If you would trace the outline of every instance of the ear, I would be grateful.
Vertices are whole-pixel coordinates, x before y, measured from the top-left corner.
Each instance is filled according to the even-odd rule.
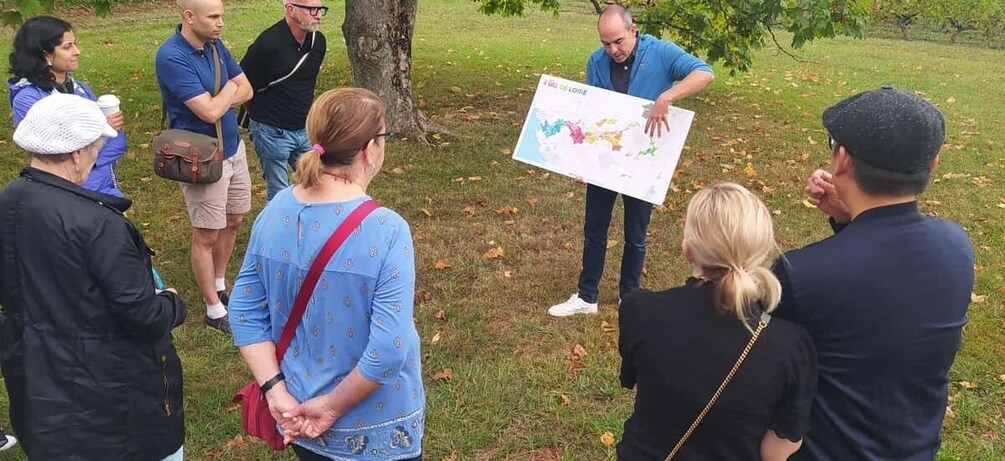
[[[629,31],[633,36],[638,34],[638,30],[636,25],[634,23],[630,26]]]
[[[935,158],[930,162],[929,167],[929,172],[931,173],[935,171],[939,165],[940,155],[937,154]]]
[[[843,146],[838,145],[832,158],[833,168],[832,174],[835,176],[843,176],[849,174],[852,170],[854,166],[854,161]]]

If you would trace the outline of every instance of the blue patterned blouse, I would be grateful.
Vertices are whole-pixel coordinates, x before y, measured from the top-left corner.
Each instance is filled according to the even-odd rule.
[[[355,368],[382,386],[334,423],[331,429],[316,439],[298,439],[293,443],[333,459],[372,460],[398,460],[416,457],[421,453],[425,397],[421,376],[419,341],[413,318],[413,307],[415,275],[413,247],[409,226],[399,214],[382,207],[370,214],[329,261],[319,281],[294,338],[281,363],[289,392],[300,402],[329,392]],[[342,202],[308,204],[297,201],[289,187],[275,196],[255,220],[244,263],[234,286],[229,308],[235,343],[238,347],[266,341],[278,341],[301,283],[320,248],[350,212],[369,197]]]

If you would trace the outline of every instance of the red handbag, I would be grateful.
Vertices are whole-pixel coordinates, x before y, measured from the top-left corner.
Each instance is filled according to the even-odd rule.
[[[285,326],[276,349],[277,363],[281,363],[283,357],[293,338],[295,331],[301,320],[309,300],[324,268],[329,260],[346,239],[360,224],[365,217],[380,206],[375,200],[368,200],[357,207],[336,230],[326,242],[313,262],[303,282],[292,309],[289,320]],[[258,381],[254,379],[233,396],[232,402],[242,404],[242,427],[248,435],[262,439],[275,451],[282,451],[285,447],[283,435],[277,430],[276,421],[272,416],[267,403],[263,397]]]

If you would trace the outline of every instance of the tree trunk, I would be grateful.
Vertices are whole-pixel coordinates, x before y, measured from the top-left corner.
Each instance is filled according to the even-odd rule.
[[[412,58],[412,41],[418,0],[346,0],[346,19],[342,26],[354,85],[369,89],[379,95],[387,105],[387,127],[404,136],[426,141],[425,135],[434,128],[421,112],[415,101],[411,76]]]

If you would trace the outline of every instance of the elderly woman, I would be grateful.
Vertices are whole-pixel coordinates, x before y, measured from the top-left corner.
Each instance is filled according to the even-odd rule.
[[[81,188],[98,157],[103,141],[117,135],[95,102],[73,95],[56,94],[34,103],[14,132],[13,141],[29,153],[30,162],[17,179],[0,190],[0,303],[0,361],[9,398],[11,423],[28,458],[43,460],[145,460],[180,459],[184,436],[181,367],[169,332],[184,321],[186,307],[172,290],[155,293],[148,249],[137,229],[122,214],[130,205],[129,200]]]
[[[73,94],[95,102],[97,96],[85,83],[73,79],[72,72],[78,70],[80,53],[74,32],[69,23],[53,16],[36,16],[25,21],[15,35],[9,61],[13,77],[8,80],[14,126],[18,125],[28,111],[37,101],[54,94]],[[119,197],[123,196],[117,185],[114,170],[116,162],[128,149],[123,131],[123,117],[120,111],[107,116],[108,123],[120,133],[117,137],[107,140],[98,153],[97,161],[81,187]]]
[[[785,460],[800,447],[802,437],[808,432],[810,407],[816,384],[816,354],[810,337],[799,325],[767,315],[780,303],[781,285],[768,268],[777,252],[770,212],[750,191],[734,183],[720,183],[696,192],[686,211],[682,251],[692,268],[692,275],[683,286],[659,292],[636,291],[623,300],[620,309],[621,384],[626,387],[637,387],[635,411],[625,424],[623,440],[617,446],[618,460],[663,460],[668,458],[683,460]]]
[[[265,395],[270,410],[292,439],[299,459],[409,460],[421,458],[425,397],[421,377],[419,339],[413,320],[414,252],[409,226],[399,214],[381,207],[365,218],[326,265],[316,287],[304,287],[314,293],[281,363],[276,361],[276,348],[303,279],[320,248],[352,211],[368,200],[367,189],[384,162],[387,133],[383,103],[374,93],[363,89],[349,88],[327,91],[317,99],[307,115],[306,130],[314,148],[301,156],[297,168],[297,185],[280,191],[267,205],[254,223],[244,265],[235,283],[230,319],[235,341]]]

